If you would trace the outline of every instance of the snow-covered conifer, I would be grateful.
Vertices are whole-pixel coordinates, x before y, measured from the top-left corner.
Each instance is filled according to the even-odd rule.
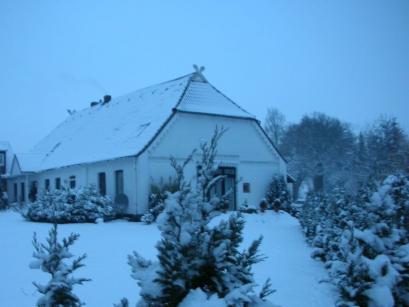
[[[329,273],[333,283],[338,287],[341,295],[341,305],[348,306],[350,303],[352,307],[355,303],[361,306],[367,306],[368,299],[364,292],[370,288],[373,283],[369,275],[369,268],[362,255],[362,250],[354,234],[353,224],[350,222],[348,229],[344,230],[340,239],[340,251],[338,259],[332,260],[327,263],[327,267],[329,268]]]
[[[258,254],[261,238],[253,242],[247,250],[242,251],[238,250],[243,240],[242,233],[244,226],[244,221],[239,214],[233,214],[227,220],[223,220],[214,226],[211,220],[215,217],[220,202],[209,196],[209,192],[212,185],[223,177],[216,176],[215,154],[218,142],[224,130],[217,128],[210,143],[201,146],[201,155],[196,164],[200,165],[196,189],[184,179],[184,167],[192,160],[193,154],[181,164],[172,158],[171,165],[175,170],[179,188],[177,192],[169,194],[165,201],[164,211],[158,216],[157,223],[162,237],[157,245],[158,253],[158,262],[152,262],[144,259],[136,253],[128,258],[133,272],[132,276],[137,279],[141,290],[142,300],[138,306],[177,306],[188,295],[191,290],[200,289],[210,296],[215,294],[226,301],[229,306],[244,306],[264,300],[266,295],[270,293],[268,282],[264,287],[261,296],[254,294],[254,288],[255,284],[251,270],[252,265],[264,259]]]
[[[124,298],[122,298],[120,302],[118,304],[114,304],[114,307],[129,307],[129,303],[128,299]]]
[[[160,183],[156,183],[152,182],[150,187],[149,206],[149,211],[142,216],[141,221],[147,224],[153,223],[161,212],[163,211],[164,207],[164,202],[168,194],[178,191],[178,181],[170,177],[166,183],[161,177]]]
[[[79,299],[73,292],[73,286],[82,284],[91,279],[83,278],[77,278],[70,276],[74,271],[84,266],[83,261],[86,257],[85,254],[72,261],[72,263],[67,263],[66,260],[73,257],[69,249],[75,242],[79,238],[79,234],[71,234],[68,238],[64,238],[60,243],[58,239],[57,224],[54,224],[50,231],[45,244],[38,241],[36,234],[34,234],[33,241],[34,250],[33,257],[36,259],[30,263],[30,268],[35,269],[39,269],[51,275],[51,278],[47,284],[43,285],[33,282],[38,292],[42,294],[37,302],[37,306],[42,307],[64,306],[71,307],[80,306],[84,304]]]
[[[282,210],[286,211],[291,214],[296,213],[292,211],[290,206],[291,202],[291,198],[287,186],[285,178],[283,176],[275,175],[272,180],[269,187],[268,191],[266,195],[266,199],[269,204],[269,207],[277,211]]]
[[[409,301],[409,259],[407,217],[409,202],[409,179],[402,175],[388,177],[378,186],[371,184],[363,185],[355,196],[349,196],[341,189],[335,189],[332,193],[325,196],[325,202],[320,202],[315,198],[310,198],[303,211],[301,222],[309,237],[309,241],[316,249],[313,255],[323,261],[329,270],[332,281],[340,290],[344,302],[361,305],[378,304],[384,306],[407,305]]]

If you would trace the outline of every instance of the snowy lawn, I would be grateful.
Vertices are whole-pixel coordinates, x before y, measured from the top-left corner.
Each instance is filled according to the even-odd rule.
[[[73,276],[91,278],[92,281],[74,288],[74,292],[89,306],[111,306],[125,296],[134,305],[138,297],[138,288],[135,281],[130,277],[130,268],[127,262],[127,255],[136,250],[145,258],[156,259],[155,243],[159,240],[159,232],[155,226],[123,221],[115,221],[103,224],[72,224],[59,226],[59,238],[66,236],[71,232],[78,232],[81,236],[71,251],[77,256],[85,252],[88,256],[84,262],[86,266]],[[298,221],[285,213],[268,212],[263,214],[245,215],[246,223],[244,234],[245,238],[244,247],[261,234],[265,237],[260,251],[269,258],[254,267],[255,277],[258,284],[262,284],[269,276],[274,287],[277,291],[269,297],[271,302],[284,306],[333,306],[336,294],[329,284],[319,282],[327,276],[322,264],[310,258],[311,250],[304,241]],[[48,279],[48,274],[38,271],[28,268],[33,250],[31,243],[33,231],[37,232],[39,240],[43,242],[51,225],[47,224],[27,222],[18,213],[8,211],[0,213],[0,306],[34,306],[38,296],[31,281],[43,283]]]

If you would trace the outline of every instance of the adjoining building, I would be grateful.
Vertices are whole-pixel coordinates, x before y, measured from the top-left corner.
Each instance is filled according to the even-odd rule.
[[[5,141],[0,141],[0,198],[4,200],[4,201],[8,201],[8,191],[7,178],[10,173],[11,169],[11,165],[13,157],[13,154],[11,146],[9,142]]]

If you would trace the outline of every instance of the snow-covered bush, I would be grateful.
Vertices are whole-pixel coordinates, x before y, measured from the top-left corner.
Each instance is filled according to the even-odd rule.
[[[163,177],[158,184],[152,183],[150,187],[149,206],[149,211],[142,216],[141,221],[147,224],[150,224],[154,222],[159,214],[163,211],[164,207],[164,203],[168,193],[172,193],[176,192],[177,188],[177,182],[173,179],[169,177],[168,182],[164,182]]]
[[[358,195],[348,196],[339,188],[324,197],[311,196],[307,201],[300,216],[300,220],[306,234],[307,240],[315,249],[313,256],[324,261],[329,271],[331,280],[339,289],[342,296],[342,303],[350,303],[359,305],[394,306],[404,306],[409,304],[409,251],[407,247],[409,242],[408,222],[409,204],[409,177],[401,175],[387,177],[378,187],[372,184],[359,190]]]
[[[71,263],[67,263],[66,260],[73,257],[69,249],[75,242],[79,238],[79,234],[71,234],[68,238],[64,238],[61,243],[58,240],[57,224],[54,224],[50,231],[46,243],[40,243],[37,238],[34,232],[33,242],[34,250],[33,257],[36,259],[30,263],[30,268],[35,269],[39,269],[51,275],[51,278],[45,286],[34,282],[37,291],[43,295],[37,300],[37,306],[41,307],[62,306],[82,306],[83,304],[77,296],[73,292],[73,286],[82,284],[91,279],[83,278],[77,278],[70,276],[74,271],[84,266],[83,261],[87,256],[84,254],[76,259]]]
[[[245,200],[243,204],[239,206],[239,211],[243,213],[254,214],[252,213],[257,213],[257,209],[253,206],[249,204],[247,200]]]
[[[259,206],[261,212],[265,212],[265,210],[267,210],[269,204],[268,203],[266,199],[264,198],[260,201]]]
[[[141,217],[141,222],[145,223],[146,224],[150,224],[154,222],[155,222],[156,218],[152,213],[148,212],[144,214]]]
[[[6,191],[2,191],[2,188],[0,184],[0,210],[4,210],[9,208],[8,195]],[[0,179],[1,181],[1,177]]]
[[[122,298],[120,302],[118,304],[114,304],[114,307],[129,307],[129,302],[126,298]]]
[[[92,185],[81,188],[75,189],[62,188],[51,191],[46,191],[33,203],[29,203],[26,208],[22,213],[24,217],[31,221],[63,223],[75,223],[94,222],[99,219],[111,219],[115,217],[115,212],[113,208],[111,199],[107,196],[103,196],[99,194],[95,186]]]
[[[0,210],[4,210],[8,208],[6,201],[7,200],[4,200],[1,196],[0,194]]]
[[[201,146],[201,160],[197,162],[200,165],[196,188],[184,180],[184,167],[192,160],[193,154],[182,164],[178,164],[173,158],[171,163],[176,172],[178,191],[169,194],[165,201],[164,209],[157,219],[157,223],[162,237],[157,246],[159,253],[157,262],[150,261],[145,259],[135,252],[129,258],[129,263],[132,268],[132,276],[136,279],[141,290],[140,294],[142,298],[137,306],[178,306],[184,299],[188,300],[194,290],[205,293],[206,298],[212,297],[214,303],[223,300],[226,306],[252,306],[265,301],[265,297],[272,292],[268,282],[258,296],[254,290],[255,284],[251,270],[253,265],[263,259],[258,252],[262,239],[255,240],[247,250],[240,251],[239,247],[243,240],[244,219],[238,214],[233,214],[217,223],[211,222],[217,214],[220,201],[209,195],[208,191],[220,178],[212,176],[217,143],[223,130],[216,130],[211,141]]]
[[[269,188],[266,194],[266,200],[268,203],[269,209],[272,209],[276,211],[283,210],[293,215],[294,213],[291,207],[291,197],[287,187],[286,181],[284,177],[279,175],[275,175],[270,183]]]
[[[194,306],[207,307],[221,307],[236,306],[233,301],[229,300],[229,298],[225,299],[220,298],[214,294],[209,297],[205,292],[200,289],[193,289],[189,293],[183,300],[178,307],[190,307]],[[254,303],[250,306],[255,307],[278,307],[270,302],[261,300],[259,303]]]
[[[303,230],[308,242],[311,244],[320,229],[319,224],[321,220],[321,212],[323,207],[325,207],[325,198],[321,195],[309,194],[301,210],[300,215],[300,222],[302,226]]]

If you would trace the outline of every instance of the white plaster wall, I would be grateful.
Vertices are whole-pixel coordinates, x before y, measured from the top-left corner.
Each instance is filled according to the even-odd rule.
[[[144,153],[137,158],[136,169],[136,184],[137,188],[136,213],[138,214],[142,214],[146,212],[148,208],[149,190],[149,186],[150,178],[147,152]]]
[[[19,202],[20,202],[21,198],[22,191],[21,188],[21,183],[24,183],[25,187],[25,201],[29,200],[28,199],[29,191],[29,184],[33,175],[29,173],[20,173],[20,174],[12,176],[7,179],[7,185],[8,185],[7,189],[9,203],[11,203],[16,202],[15,198],[14,197],[14,185],[16,182],[17,186],[17,202]]]
[[[223,166],[232,166],[236,167],[238,183],[236,193],[238,206],[246,200],[251,204],[257,206],[264,196],[272,177],[276,173],[286,174],[286,164],[268,141],[256,123],[251,120],[204,115],[177,113],[145,153],[139,157],[138,166],[138,191],[141,191],[138,198],[138,205],[142,213],[147,208],[150,180],[158,182],[162,178],[166,179],[170,176],[174,176],[174,172],[170,166],[169,158],[172,154],[179,162],[187,157],[193,149],[198,147],[200,142],[210,140],[216,125],[223,126],[228,129],[219,143],[217,161]],[[196,172],[196,165],[192,162],[186,169],[186,177],[193,177]],[[251,188],[250,193],[243,193],[242,184],[249,181]]]
[[[70,176],[76,176],[76,187],[84,186],[89,184],[98,185],[98,173],[102,172],[106,172],[106,181],[107,195],[111,197],[114,201],[115,195],[115,170],[123,170],[124,178],[124,193],[128,196],[129,202],[128,213],[136,213],[136,157],[128,157],[113,160],[98,162],[90,164],[77,165],[73,166],[49,170],[38,173],[28,179],[30,182],[34,180],[38,182],[38,190],[41,191],[45,189],[45,180],[50,179],[50,188],[55,189],[55,179],[60,176],[62,185],[68,186],[68,180]],[[9,180],[9,184],[13,184],[14,180]]]
[[[17,183],[17,197],[18,197],[17,201],[21,200],[20,199],[21,191],[21,187],[20,183],[23,182],[25,183],[26,181],[26,177],[21,175],[22,176],[17,176],[12,178],[8,178],[7,180],[8,188],[7,186],[9,204],[10,203],[16,202],[16,199],[14,197],[14,184]],[[27,196],[27,191],[26,194]]]

